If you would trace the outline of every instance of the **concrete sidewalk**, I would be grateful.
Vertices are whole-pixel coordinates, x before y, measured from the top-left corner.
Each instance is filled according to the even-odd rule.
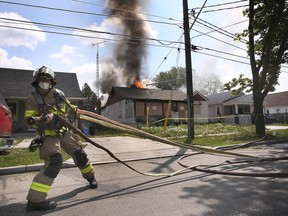
[[[169,157],[173,156],[182,155],[186,153],[191,153],[193,150],[189,150],[154,141],[147,139],[138,138],[126,136],[127,137],[120,136],[118,137],[97,137],[91,138],[93,141],[101,145],[109,150],[118,158],[124,161],[128,161],[139,160],[163,157]],[[98,164],[102,164],[116,162],[114,159],[109,156],[109,154],[87,142],[83,142],[87,145],[85,150],[90,160],[94,165]],[[0,175],[7,174],[35,171],[39,170],[42,166],[42,164],[36,164],[32,165],[27,165],[4,168],[0,168]],[[30,144],[32,139],[34,138],[34,134],[30,133],[22,142],[15,146],[15,148],[28,148]],[[266,125],[266,130],[278,130],[287,129],[287,126],[282,126]],[[63,168],[71,167],[75,166],[72,159],[63,162]]]
[[[120,136],[118,137],[100,137],[90,138],[95,142],[99,144],[104,147],[110,151],[118,158],[124,161],[131,161],[135,160],[156,158],[163,157],[167,157],[179,155],[183,155],[185,153],[189,153],[192,151],[185,149],[153,141],[148,139],[144,139],[132,137],[124,137]],[[98,148],[87,142],[82,143],[87,145],[84,150],[87,153],[90,160],[94,165],[99,164],[111,163],[116,162],[110,155],[103,150]],[[0,175],[25,172],[36,171],[41,168],[42,164],[36,164],[32,165],[27,165],[11,167],[4,168],[0,168]],[[25,138],[22,142],[15,146],[15,148],[28,148],[32,139],[33,138]],[[63,168],[71,167],[75,166],[72,159],[63,162]]]

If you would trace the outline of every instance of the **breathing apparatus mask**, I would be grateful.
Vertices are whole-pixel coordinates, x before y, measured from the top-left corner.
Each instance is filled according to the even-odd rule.
[[[50,88],[51,84],[49,82],[45,82],[41,81],[40,83],[39,81],[39,87],[44,90],[48,90]]]

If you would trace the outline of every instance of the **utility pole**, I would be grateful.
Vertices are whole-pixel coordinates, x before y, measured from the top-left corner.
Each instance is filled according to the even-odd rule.
[[[99,97],[100,92],[99,89],[99,56],[98,47],[99,43],[97,43],[97,47],[96,60],[96,93],[98,99]]]
[[[187,93],[187,119],[188,135],[188,139],[194,139],[195,135],[194,128],[194,119],[193,98],[193,93],[192,70],[191,49],[190,32],[189,23],[188,8],[188,4],[187,0],[183,0],[183,17],[184,29],[185,45],[185,49],[186,69],[186,73]]]

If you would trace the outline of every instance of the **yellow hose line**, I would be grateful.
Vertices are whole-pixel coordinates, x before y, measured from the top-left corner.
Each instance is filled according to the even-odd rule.
[[[91,112],[85,111],[85,114],[88,114],[94,117],[92,117],[81,114],[80,115],[80,119],[81,119],[96,123],[105,127],[106,127],[128,133],[142,137],[147,138],[152,140],[179,147],[207,153],[216,154],[227,155],[241,157],[245,157],[256,158],[253,156],[223,151],[207,148],[194,145],[187,145],[179,143],[174,142],[154,135],[145,132],[135,128],[128,126],[129,127],[124,127],[124,125],[120,123],[119,124],[115,121],[113,121],[114,124],[111,123],[106,121],[100,120],[97,118],[97,114]],[[102,116],[101,116],[101,118],[106,118]]]
[[[147,173],[137,170],[120,159],[115,156],[110,150],[97,143],[89,138],[84,134],[76,127],[61,116],[57,114],[54,114],[55,117],[65,126],[81,137],[86,141],[90,143],[96,147],[101,149],[105,151],[107,153],[114,159],[125,166],[134,171],[142,175],[156,177],[170,177],[180,173],[184,171],[184,170],[191,169],[191,167],[182,169],[172,173]]]

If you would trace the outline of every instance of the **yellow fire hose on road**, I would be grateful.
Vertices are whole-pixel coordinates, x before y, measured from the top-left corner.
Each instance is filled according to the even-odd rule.
[[[193,150],[210,154],[217,154],[229,156],[250,158],[250,161],[242,161],[245,162],[257,162],[279,160],[287,160],[288,157],[274,158],[266,158],[268,159],[258,158],[253,156],[218,150],[203,147],[192,145],[188,145],[179,143],[164,139],[160,137],[153,135],[130,126],[112,120],[95,113],[84,110],[77,110],[78,118],[99,124],[106,127],[135,135],[174,146]],[[114,159],[120,163],[124,165],[130,169],[140,174],[148,176],[159,177],[164,177],[173,176],[178,174],[186,170],[190,170],[224,175],[244,176],[263,177],[288,177],[288,173],[280,172],[282,173],[249,173],[237,172],[221,171],[207,169],[209,168],[229,164],[233,164],[233,162],[227,161],[217,165],[210,166],[202,165],[198,165],[188,166],[182,163],[181,164],[181,160],[190,155],[186,155],[180,159],[179,164],[185,168],[172,173],[147,173],[139,171],[134,168],[115,156],[110,150],[95,142],[89,138],[84,134],[76,127],[65,119],[59,115],[55,114],[55,116],[59,121],[86,141],[90,143],[96,147],[102,149],[107,153]],[[205,168],[199,168],[201,167],[207,167]]]

